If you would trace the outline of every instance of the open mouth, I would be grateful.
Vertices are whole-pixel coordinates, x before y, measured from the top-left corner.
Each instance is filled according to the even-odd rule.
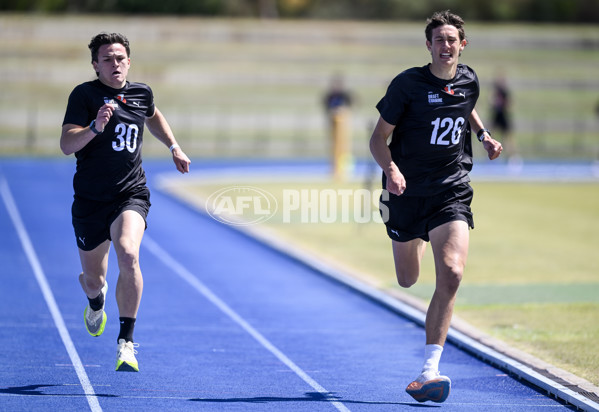
[[[440,56],[442,59],[450,59],[452,55],[450,54],[452,53],[441,53]]]

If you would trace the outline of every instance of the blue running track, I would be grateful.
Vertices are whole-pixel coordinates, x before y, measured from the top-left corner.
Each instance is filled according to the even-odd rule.
[[[145,287],[135,332],[141,373],[118,373],[114,371],[118,317],[114,293],[117,271],[113,253],[109,263],[106,331],[98,339],[88,335],[83,324],[84,295],[77,280],[80,265],[70,219],[74,159],[61,160],[0,159],[0,359],[0,411],[336,411],[396,411],[440,408],[444,411],[556,411],[573,409],[448,343],[441,364],[443,373],[453,378],[452,394],[444,404],[418,404],[403,390],[421,369],[425,331],[417,324],[287,256],[201,214],[155,189],[153,184],[160,172],[173,171],[170,162],[146,162],[153,203],[140,255]]]

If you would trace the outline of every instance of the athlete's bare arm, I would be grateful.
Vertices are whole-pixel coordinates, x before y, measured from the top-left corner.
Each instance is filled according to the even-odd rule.
[[[391,193],[399,196],[406,190],[406,182],[404,177],[397,166],[392,160],[391,153],[387,144],[387,140],[393,131],[395,126],[388,123],[380,117],[370,139],[370,149],[373,156],[386,175],[387,179],[386,189]]]
[[[65,124],[62,128],[60,143],[60,148],[65,155],[69,155],[80,150],[88,144],[96,135],[89,126],[83,127],[79,125],[71,124]],[[114,110],[113,106],[109,104],[105,104],[98,111],[95,121],[95,129],[102,133],[106,125],[110,119]]]
[[[149,130],[154,136],[168,147],[172,149],[173,162],[174,162],[178,171],[182,173],[188,173],[189,171],[190,160],[178,145],[173,133],[164,115],[156,107],[154,113],[151,117],[146,118],[145,123]]]
[[[490,134],[485,132],[484,137],[482,141],[483,147],[487,152],[489,160],[495,160],[501,153],[503,149],[501,143],[492,138]],[[480,130],[484,128],[484,126],[476,110],[473,110],[470,116],[469,120],[472,132],[476,134]]]

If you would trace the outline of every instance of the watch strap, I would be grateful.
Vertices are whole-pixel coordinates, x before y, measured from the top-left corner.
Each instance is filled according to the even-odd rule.
[[[95,120],[92,120],[92,121],[89,126],[91,131],[95,134],[97,135],[103,132],[98,131],[95,127]]]
[[[489,134],[490,137],[491,135],[489,129],[485,128],[481,128],[477,133],[477,140],[478,138],[479,142],[482,142],[484,138],[484,134],[485,132]]]

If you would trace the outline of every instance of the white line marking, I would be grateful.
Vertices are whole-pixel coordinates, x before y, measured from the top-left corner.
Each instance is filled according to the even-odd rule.
[[[142,245],[145,247],[166,265],[171,268],[174,272],[193,287],[248,333],[257,341],[310,386],[319,393],[324,395],[324,399],[328,400],[330,393],[297,365],[267,339],[217,296],[206,286],[184,267],[172,257],[146,234]],[[331,404],[335,406],[337,410],[344,412],[349,412],[349,410],[343,403],[334,400],[330,400]]]
[[[0,191],[5,205],[22,245],[24,251],[28,259],[56,326],[76,372],[90,407],[92,411],[97,412],[103,411],[99,404],[98,400],[67,329],[48,282],[26,230],[7,182],[4,178],[0,178]]]

